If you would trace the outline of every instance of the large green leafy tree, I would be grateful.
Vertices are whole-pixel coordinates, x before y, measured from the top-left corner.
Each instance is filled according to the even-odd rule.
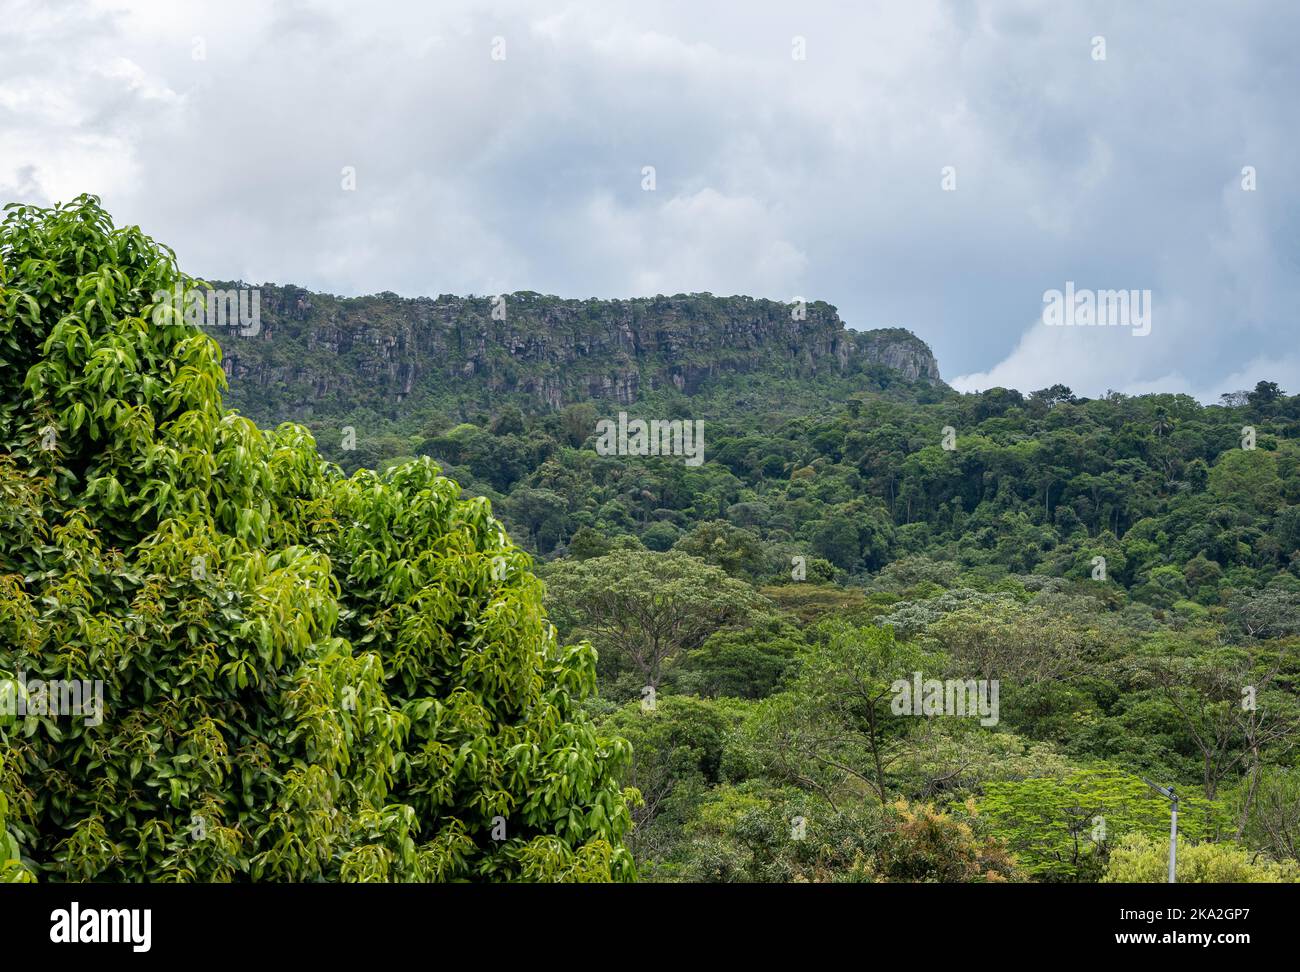
[[[172,254],[133,227],[115,228],[95,197],[84,196],[62,208],[11,207],[0,231],[0,680],[26,708],[0,717],[0,875],[62,880],[610,880],[635,876],[622,840],[631,820],[616,779],[630,756],[625,740],[601,737],[575,706],[595,685],[595,656],[589,645],[562,647],[541,608],[541,586],[482,500],[465,500],[428,459],[347,479],[320,458],[306,430],[289,424],[269,432],[220,406],[224,382],[218,346],[155,296],[182,280]],[[71,679],[103,682],[100,718],[46,711],[38,684]]]
[[[661,684],[665,668],[683,653],[698,647],[717,630],[748,624],[758,616],[767,603],[747,585],[728,576],[723,570],[677,550],[661,553],[638,550],[622,550],[579,562],[558,562],[547,576],[553,616],[569,631],[590,636],[653,689]]]
[[[1077,769],[1062,778],[1049,776],[987,783],[980,807],[992,823],[992,833],[1005,840],[1023,869],[1039,881],[1096,881],[1103,871],[1108,850],[1122,836],[1135,833],[1158,839],[1169,834],[1169,803],[1149,788],[1141,779],[1111,768]],[[1179,798],[1179,834],[1197,841],[1215,837],[1227,824],[1221,805],[1184,795]]]
[[[942,659],[909,642],[897,640],[891,627],[860,627],[838,618],[821,623],[799,660],[799,672],[790,691],[764,701],[756,726],[760,731],[762,757],[772,775],[815,791],[832,801],[846,792],[867,789],[882,807],[889,802],[889,769],[904,749],[913,718],[893,714],[896,680],[909,681],[915,671],[938,671]]]

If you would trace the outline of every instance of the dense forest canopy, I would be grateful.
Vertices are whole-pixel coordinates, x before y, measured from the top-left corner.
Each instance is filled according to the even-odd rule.
[[[1300,881],[1300,400],[1266,379],[1211,406],[1171,393],[1084,399],[1065,386],[959,394],[940,382],[921,341],[901,330],[840,339],[832,307],[812,304],[822,361],[772,348],[760,328],[786,326],[772,308],[701,295],[635,303],[636,326],[674,336],[648,360],[588,361],[575,384],[547,354],[484,345],[474,367],[409,388],[367,380],[374,358],[337,353],[338,378],[306,402],[303,382],[239,381],[293,367],[306,324],[217,331],[242,417],[219,404],[224,377],[216,344],[181,320],[153,326],[149,294],[179,278],[171,255],[83,199],[63,210],[14,209],[5,224],[0,332],[0,512],[0,674],[102,672],[111,718],[98,728],[33,717],[1,724],[0,806],[9,872],[49,878],[616,879],[676,881],[1161,881],[1170,805],[1145,779],[1180,792],[1180,881]],[[621,410],[651,420],[703,422],[706,446],[699,467],[672,456],[601,454],[596,429]],[[599,307],[511,294],[539,322],[564,323],[550,350],[595,326]],[[493,302],[447,301],[463,334]],[[406,313],[383,294],[356,304],[368,316]],[[314,296],[302,291],[290,306],[306,315]],[[627,381],[593,380],[609,364]],[[193,840],[195,819],[216,839]]]
[[[642,792],[629,838],[645,880],[1162,880],[1170,807],[1143,779],[1177,786],[1187,880],[1295,880],[1300,818],[1296,642],[1300,634],[1300,400],[1266,379],[1211,406],[1174,393],[1084,399],[1065,386],[959,395],[932,376],[853,357],[842,367],[800,371],[778,354],[766,370],[718,371],[709,357],[676,365],[712,376],[690,391],[646,381],[631,405],[611,393],[558,404],[494,386],[489,375],[444,384],[440,395],[385,403],[373,387],[352,397],[328,391],[310,409],[322,451],[349,469],[428,456],[470,493],[488,498],[516,541],[540,559],[552,616],[569,638],[587,638],[598,648],[601,691],[586,707],[633,745],[629,782]],[[597,423],[619,413],[705,422],[707,445],[702,467],[676,457],[601,455]],[[894,684],[930,677],[999,684],[999,719],[900,718],[891,710]],[[260,419],[304,407],[262,382],[235,393]],[[246,362],[275,352],[275,338],[224,334],[218,337]],[[754,311],[715,297],[700,310],[733,321]],[[529,388],[528,360],[517,361],[516,387]]]

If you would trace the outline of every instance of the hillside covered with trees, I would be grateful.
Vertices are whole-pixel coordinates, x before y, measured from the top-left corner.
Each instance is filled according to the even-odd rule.
[[[925,369],[889,367],[881,354],[800,372],[780,353],[765,366],[721,372],[686,352],[671,367],[708,376],[688,391],[664,382],[629,402],[606,391],[558,403],[492,389],[491,378],[467,374],[392,408],[374,397],[321,399],[311,424],[323,453],[350,469],[427,456],[471,494],[487,497],[514,539],[537,558],[551,616],[565,637],[590,640],[599,653],[600,694],[587,710],[633,745],[629,783],[641,792],[629,838],[643,879],[703,881],[877,880],[1163,880],[1169,807],[1142,779],[1175,785],[1181,794],[1182,880],[1296,880],[1300,820],[1296,646],[1300,633],[1300,400],[1266,380],[1208,407],[1184,395],[1078,397],[1067,387],[957,394]],[[618,414],[704,422],[705,463],[695,468],[676,457],[601,455],[595,447],[597,423]],[[901,718],[892,711],[893,685],[920,672],[938,679],[998,681],[998,724],[965,718]],[[224,334],[222,343],[246,361],[275,343]],[[279,417],[271,383],[245,398],[265,421]],[[925,347],[905,332],[870,332],[874,339]],[[530,384],[526,354],[511,363],[522,385]],[[713,342],[724,354],[730,331],[720,326]],[[739,300],[722,317],[747,312]]]
[[[694,295],[619,303],[508,295],[499,321],[491,299],[332,298],[268,286],[264,328],[203,334],[153,299],[181,279],[172,255],[135,228],[116,228],[92,197],[61,209],[11,208],[0,240],[0,681],[102,680],[103,720],[0,714],[0,866],[6,879],[192,880],[1107,881],[1162,881],[1170,805],[1143,778],[1180,792],[1180,881],[1300,881],[1300,399],[1266,380],[1208,407],[1182,395],[1079,397],[1066,387],[959,394],[945,385],[925,344],[903,330],[848,332],[832,308]],[[601,452],[599,423],[619,415],[703,424],[702,460]]]

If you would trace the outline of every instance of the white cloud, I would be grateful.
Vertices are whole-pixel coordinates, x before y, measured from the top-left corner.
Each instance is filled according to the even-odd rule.
[[[725,196],[710,188],[690,194],[658,199],[658,190],[647,193],[642,205],[623,205],[607,194],[591,200],[574,226],[572,245],[588,263],[597,263],[612,282],[612,292],[635,296],[707,291],[722,294],[742,293],[787,300],[794,292],[807,262],[799,248],[781,236],[781,219],[753,198]]]
[[[1280,368],[1294,346],[1300,189],[1287,177],[1297,152],[1299,68],[1285,40],[1300,26],[1300,10],[1250,6],[1178,12],[1120,2],[928,1],[797,7],[771,0],[738,8],[679,0],[541,6],[521,0],[414,2],[169,2],[0,0],[0,198],[48,203],[86,190],[100,194],[120,222],[136,222],[173,247],[196,275],[293,282],[334,292],[483,293],[527,289],[578,297],[689,291],[828,299],[855,328],[900,324],[919,333],[964,385],[1007,384],[1030,390],[1064,380],[1078,391],[1170,387],[1210,390],[1255,368]],[[1070,278],[1085,286],[1153,289],[1158,314],[1150,338],[1080,336],[1031,325],[1042,291]],[[1258,167],[1258,192],[1239,191],[1243,164]],[[658,191],[641,192],[641,166],[657,166]],[[342,166],[357,167],[357,192],[339,189]],[[1107,35],[1108,60],[1092,61],[1090,39]],[[957,167],[958,191],[942,192],[940,169]],[[507,60],[491,60],[493,37],[507,38]],[[807,60],[791,58],[793,37],[806,39]]]
[[[1027,392],[1058,383],[1067,385],[1077,394],[1098,398],[1110,390],[1138,394],[1149,391],[1191,392],[1185,377],[1175,371],[1161,370],[1161,338],[1154,324],[1150,334],[1139,336],[1127,327],[1049,327],[1040,320],[1028,327],[1010,354],[991,369],[954,378],[950,383],[959,391],[979,391],[1001,386]]]
[[[1253,389],[1259,381],[1273,381],[1290,394],[1300,393],[1300,355],[1295,353],[1276,358],[1260,357],[1253,359],[1237,371],[1202,388],[1194,393],[1198,399],[1207,402],[1216,402],[1222,394],[1236,391]]]

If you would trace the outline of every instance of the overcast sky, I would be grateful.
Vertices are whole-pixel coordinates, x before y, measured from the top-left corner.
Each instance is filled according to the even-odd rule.
[[[1076,2],[893,0],[886,2],[449,2],[0,0],[0,201],[51,202],[96,192],[119,221],[136,223],[178,252],[183,269],[198,276],[296,284],[335,293],[478,294],[531,290],[577,298],[692,292],[827,300],[853,329],[906,326],[934,347],[944,376],[962,389],[1070,384],[1077,393],[1185,391],[1207,400],[1265,378],[1300,393],[1300,118],[1300,3]],[[1072,281],[1077,288],[1151,290],[1151,333],[1137,338],[1131,328],[1056,328],[1043,324],[1043,293]],[[944,190],[945,166],[955,171],[955,190]]]

